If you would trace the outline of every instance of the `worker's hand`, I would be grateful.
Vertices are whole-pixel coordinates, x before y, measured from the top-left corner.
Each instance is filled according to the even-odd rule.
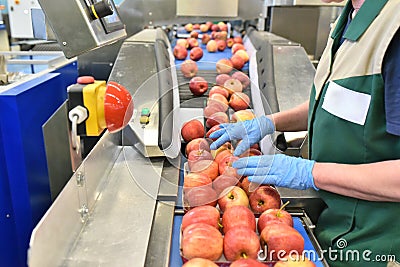
[[[294,157],[288,156],[281,154],[271,155],[245,157],[233,162],[232,167],[237,168],[237,173],[243,176],[248,176],[249,181],[261,184],[272,184],[277,186],[304,190],[312,187],[316,190],[318,190],[314,183],[314,179],[312,173],[312,171],[315,161]]]
[[[263,138],[267,135],[274,133],[275,129],[273,122],[265,116],[262,116],[251,120],[247,120],[242,122],[223,124],[220,125],[220,130],[216,131],[210,135],[210,138],[219,138],[211,144],[210,148],[213,150],[217,149],[218,147],[231,140],[236,140],[241,139],[242,141],[236,148],[234,152],[234,156],[238,156],[242,154],[254,144],[259,142]]]

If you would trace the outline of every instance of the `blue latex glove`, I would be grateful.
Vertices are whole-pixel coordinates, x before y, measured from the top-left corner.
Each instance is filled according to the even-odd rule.
[[[244,176],[248,176],[249,181],[260,184],[272,184],[277,186],[304,190],[312,187],[316,190],[320,190],[315,186],[312,171],[315,161],[301,158],[288,156],[281,154],[271,155],[245,157],[233,162],[232,167],[237,168],[237,173]]]
[[[210,138],[219,138],[211,144],[210,148],[213,150],[217,149],[218,147],[231,140],[236,140],[241,139],[242,141],[236,148],[234,152],[234,156],[238,156],[242,154],[254,144],[259,142],[263,138],[267,135],[274,133],[275,129],[273,122],[265,116],[262,116],[251,120],[247,120],[242,122],[222,124],[220,126],[220,130],[216,131],[210,135]]]

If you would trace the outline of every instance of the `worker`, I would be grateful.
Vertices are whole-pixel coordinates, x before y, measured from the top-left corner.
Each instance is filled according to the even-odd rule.
[[[299,189],[315,188],[326,205],[318,220],[315,232],[324,252],[331,251],[331,255],[324,254],[325,258],[331,266],[374,266],[400,266],[396,261],[400,261],[400,47],[400,0],[354,0],[347,2],[341,14],[332,27],[325,50],[317,68],[309,101],[292,109],[234,124],[223,124],[220,129],[212,134],[210,138],[218,138],[211,146],[211,150],[232,139],[243,140],[235,150],[235,155],[240,155],[251,145],[277,130],[282,132],[308,130],[309,146],[309,159],[288,156],[283,154],[258,156],[240,159],[233,164],[239,174],[249,177],[250,182]]]

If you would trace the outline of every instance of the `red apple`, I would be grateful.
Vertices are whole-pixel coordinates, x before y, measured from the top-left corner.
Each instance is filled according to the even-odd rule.
[[[186,39],[188,40],[189,48],[190,49],[195,48],[193,47],[198,47],[199,45],[198,40],[195,38],[191,38],[193,37]]]
[[[250,181],[249,181],[247,176],[241,179],[240,186],[246,193],[248,197],[250,196],[252,192],[251,193],[249,189],[250,183]]]
[[[217,74],[216,80],[216,84],[219,86],[223,86],[226,80],[230,79],[231,77],[230,75],[226,74],[219,74],[218,76]]]
[[[248,108],[250,103],[250,98],[244,93],[240,92],[236,92],[232,94],[229,101],[229,106],[236,111],[241,110],[247,109]]]
[[[215,207],[217,203],[217,195],[214,189],[210,186],[202,186],[198,187],[194,187],[188,190],[184,191],[184,204],[185,208],[192,208],[206,205],[213,206]]]
[[[216,229],[210,225],[203,223],[196,223],[189,226],[183,231],[181,243],[182,253],[185,258],[189,259],[198,258],[202,258],[207,259],[213,261],[218,260],[222,256],[223,248],[223,238],[221,233]]]
[[[214,161],[218,163],[218,166],[224,158],[228,157],[233,156],[233,149],[228,147],[227,147],[223,150],[219,152],[221,153],[216,154],[214,157]],[[221,147],[223,147],[222,145]]]
[[[236,43],[232,46],[231,50],[232,54],[235,54],[237,51],[242,50],[246,50],[243,44]],[[189,45],[190,47],[190,42]]]
[[[226,112],[229,106],[221,102],[214,100],[213,101],[208,103],[204,110],[204,117],[207,118],[212,117],[215,113],[220,112]]]
[[[235,122],[243,121],[248,120],[254,119],[256,117],[254,113],[250,110],[238,110],[240,111],[236,111],[232,116],[232,121]]]
[[[261,243],[263,249],[267,246],[267,260],[277,260],[282,257],[290,254],[287,253],[297,253],[297,255],[301,255],[304,249],[304,239],[298,231],[292,227],[285,224],[272,223],[266,226],[261,233],[260,237]],[[287,252],[282,254],[282,251]]]
[[[193,31],[193,24],[189,23],[184,26],[184,27],[187,32],[189,32]]]
[[[209,29],[212,27],[213,23],[214,22],[208,21],[205,23],[207,25]]]
[[[176,45],[173,50],[174,57],[179,60],[184,60],[187,56],[188,53],[186,48],[182,46],[178,45]]]
[[[217,51],[218,48],[217,43],[215,40],[211,40],[207,43],[206,47],[207,51],[212,53]]]
[[[239,156],[241,158],[246,157],[257,156],[261,156],[262,154],[263,153],[259,150],[254,148],[249,148],[249,149],[244,152],[244,153]]]
[[[211,36],[208,34],[204,33],[202,36],[202,44],[206,44],[211,40]]]
[[[189,155],[188,156],[188,160],[189,168],[192,168],[193,163],[198,161],[201,160],[213,160],[213,157],[209,151],[200,149],[201,150],[195,150],[191,151]]]
[[[230,59],[232,63],[233,67],[234,68],[238,70],[240,70],[244,67],[245,63],[245,62],[242,57],[236,54],[234,54]]]
[[[214,207],[210,206],[200,206],[192,209],[185,214],[182,218],[181,230],[183,231],[186,227],[192,224],[197,223],[205,223],[210,225],[219,230],[220,226],[220,213],[218,209]]]
[[[223,212],[230,207],[235,206],[243,206],[248,207],[249,203],[249,200],[244,190],[237,186],[233,186],[224,190],[219,196],[218,203],[219,207]]]
[[[245,63],[249,61],[249,57],[248,53],[244,50],[239,50],[233,55],[237,55],[239,56],[243,59]]]
[[[176,45],[179,45],[186,48],[187,49],[189,48],[189,44],[187,40],[188,39],[179,39],[176,41]]]
[[[218,196],[219,195],[227,188],[239,184],[239,180],[236,177],[224,175],[219,175],[212,183],[213,188],[216,192]]]
[[[195,187],[211,187],[212,185],[212,181],[206,174],[198,173],[189,173],[185,175],[184,179],[183,190],[184,188],[184,193],[186,193],[190,190]]]
[[[233,39],[234,43],[244,44],[243,43],[242,37],[238,36],[235,36]]]
[[[231,48],[233,46],[234,42],[233,38],[228,38],[227,41],[227,47]]]
[[[199,47],[193,47],[190,52],[190,56],[189,54],[191,60],[197,61],[200,60],[203,56],[203,50]]]
[[[196,38],[197,39],[199,35],[200,34],[196,31],[192,31],[191,33],[190,31],[190,37],[192,38]]]
[[[238,227],[232,228],[226,232],[224,238],[223,251],[224,255],[227,260],[232,261],[237,260],[241,258],[248,258],[257,259],[260,248],[260,244],[259,239],[256,233],[251,229],[247,227]]]
[[[316,265],[311,261],[309,259],[302,255],[290,255],[288,256],[287,256],[275,263],[274,267],[316,267]]]
[[[242,206],[233,206],[225,210],[222,217],[222,227],[224,233],[226,233],[232,229],[234,228],[241,227],[246,227],[253,231],[254,233],[256,230],[256,221],[255,217],[253,213],[248,207]]]
[[[208,89],[208,82],[202,77],[197,76],[192,78],[189,83],[189,88],[192,93],[196,96],[202,96]]]
[[[209,26],[206,24],[201,24],[199,28],[201,32],[205,33],[206,32],[209,30]]]
[[[214,263],[214,262],[207,259],[199,258],[193,258],[185,263],[182,267],[218,267],[218,265]]]
[[[198,68],[196,62],[192,60],[188,59],[189,60],[185,60],[181,65],[181,71],[184,76],[184,77],[188,78],[192,78],[193,77],[197,74],[198,70]]]
[[[258,187],[249,197],[251,209],[256,213],[261,213],[269,209],[278,209],[281,205],[281,201],[280,196],[278,192],[275,188],[272,187],[267,185],[263,185],[263,186]]]
[[[293,227],[293,220],[291,215],[287,211],[280,209],[269,209],[265,211],[260,215],[260,216],[257,224],[259,233],[261,233],[265,226],[271,223],[282,223],[287,225]]]
[[[217,42],[217,46],[219,51],[224,51],[226,47],[226,41],[222,40],[218,40]]]
[[[256,260],[248,258],[249,259],[240,259],[233,262],[232,263],[230,266],[231,267],[266,267],[269,265],[266,265]]]
[[[228,123],[229,121],[228,115],[224,112],[217,112],[211,115],[211,116],[207,118],[206,123],[206,127],[209,128],[210,128],[216,125],[223,123]]]
[[[250,84],[250,78],[244,73],[240,71],[238,71],[232,74],[232,78],[239,80],[241,82],[244,89],[248,87]],[[240,51],[242,51],[241,49]]]
[[[214,132],[220,129],[220,126],[218,125],[216,125],[214,126],[207,131],[206,136],[208,139],[210,135]],[[214,141],[217,139],[211,139]]]
[[[189,142],[194,139],[199,138],[203,138],[205,134],[204,126],[203,125],[200,121],[196,119],[192,119],[192,120],[185,122],[182,126],[181,131],[181,135],[185,142]]]
[[[229,93],[232,94],[235,92],[242,92],[243,88],[243,87],[240,81],[236,79],[231,78],[231,79],[226,80],[223,87],[228,90]]]
[[[208,103],[212,103],[217,101],[224,104],[228,109],[228,106],[229,104],[227,99],[224,95],[217,93],[215,93],[210,96],[209,95],[208,102]]]
[[[200,24],[196,23],[197,24],[193,24],[193,30],[199,30],[200,28]]]
[[[225,30],[221,30],[219,34],[219,39],[225,41],[227,40],[227,31]],[[225,44],[226,46],[226,43]]]
[[[220,59],[216,64],[216,69],[219,74],[227,74],[231,72],[233,68],[232,62],[228,59]]]
[[[202,150],[206,150],[210,152],[210,149],[209,144],[205,138],[197,138],[192,140],[188,143],[187,143],[185,151],[187,156],[189,155],[191,151],[200,149]]]
[[[219,33],[216,31],[212,31],[211,34],[211,39],[215,39],[216,41],[216,35]]]
[[[233,173],[235,177],[239,177],[238,176],[236,172],[236,169],[235,169],[232,167],[232,163],[239,159],[239,157],[233,156],[226,156],[220,160],[218,164],[219,168],[219,172],[220,174],[224,174],[225,173],[227,168],[231,168],[234,169],[234,171]]]
[[[217,24],[213,24],[211,27],[211,31],[217,31],[215,32],[219,31],[219,26]]]
[[[209,93],[209,97],[212,97],[213,94],[220,94],[224,96],[226,98],[228,98],[229,97],[229,93],[225,88],[218,85],[217,85],[215,86],[214,86],[210,89]],[[221,74],[219,75],[223,75],[225,74]]]
[[[222,31],[227,31],[228,27],[226,26],[228,25],[223,22],[218,22],[218,24],[217,24],[221,32]]]
[[[194,162],[191,166],[191,172],[197,173],[201,173],[206,175],[212,180],[213,180],[219,175],[218,168],[218,164],[212,160],[201,160]]]

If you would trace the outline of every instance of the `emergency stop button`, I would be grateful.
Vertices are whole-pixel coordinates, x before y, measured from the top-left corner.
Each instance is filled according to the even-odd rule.
[[[77,78],[77,83],[80,84],[91,84],[95,82],[95,81],[94,77],[90,76],[81,76]]]

